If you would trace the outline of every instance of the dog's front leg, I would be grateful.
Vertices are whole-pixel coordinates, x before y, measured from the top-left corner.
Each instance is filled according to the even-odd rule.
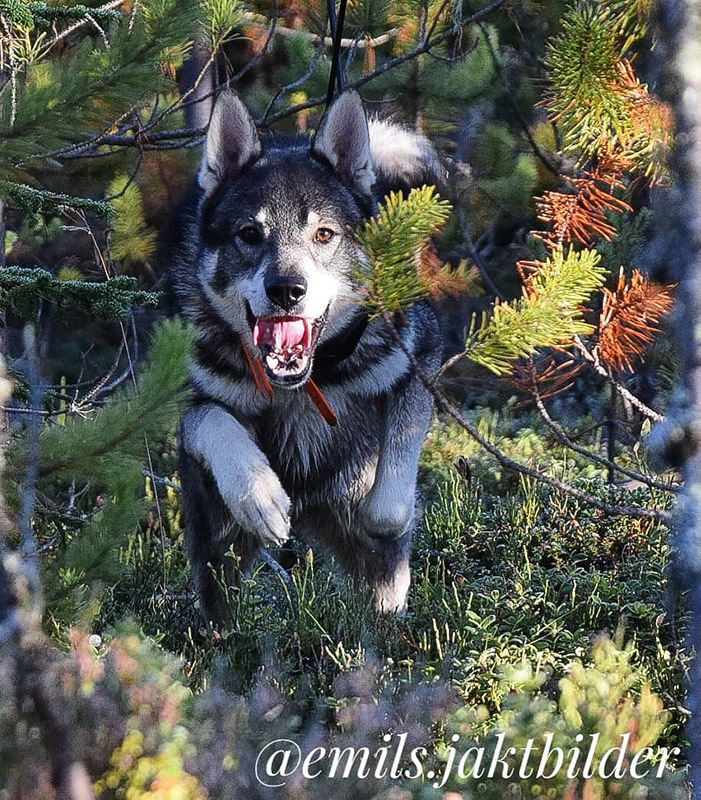
[[[262,546],[280,545],[288,538],[290,529],[290,501],[267,459],[244,426],[222,407],[214,404],[206,404],[190,411],[185,417],[182,427],[182,444],[185,450],[209,471],[235,523]]]
[[[371,544],[372,553],[368,556],[364,570],[374,590],[376,607],[384,612],[401,611],[405,608],[410,581],[409,563],[411,540],[415,520],[416,486],[419,456],[430,423],[432,412],[432,400],[418,379],[413,377],[405,391],[396,393],[387,402],[384,439],[380,451],[374,482],[371,489],[359,507],[359,521],[363,532]]]
[[[238,585],[240,570],[247,571],[262,546],[281,543],[288,537],[290,525],[289,514],[290,502],[274,472],[244,426],[222,407],[214,404],[207,404],[191,410],[184,418],[181,429],[180,454],[179,464],[183,486],[183,508],[185,519],[186,539],[204,623],[227,627],[231,622],[230,593]],[[230,548],[239,556],[238,564],[229,556]]]

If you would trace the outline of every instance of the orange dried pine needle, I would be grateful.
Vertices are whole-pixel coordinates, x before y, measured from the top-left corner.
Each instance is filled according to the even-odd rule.
[[[534,399],[538,396],[543,400],[553,397],[570,389],[576,377],[582,370],[584,366],[583,362],[576,360],[565,351],[556,350],[516,362],[508,381],[523,394]]]
[[[653,283],[636,268],[629,279],[621,269],[615,290],[603,289],[603,304],[599,322],[599,340],[597,348],[600,358],[606,365],[615,370],[632,370],[632,363],[637,358],[641,358],[660,330],[661,321],[670,311],[674,302],[673,292],[674,286]]]
[[[617,159],[610,154],[582,177],[566,179],[572,190],[568,192],[547,191],[537,202],[537,217],[551,228],[547,231],[536,231],[532,234],[552,247],[576,242],[587,246],[597,234],[608,241],[616,235],[616,229],[606,218],[606,211],[632,211],[628,203],[614,195],[613,190],[623,188],[624,160]]]

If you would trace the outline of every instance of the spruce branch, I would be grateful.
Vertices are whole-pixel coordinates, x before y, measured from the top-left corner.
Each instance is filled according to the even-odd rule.
[[[5,180],[0,180],[0,197],[4,198],[8,205],[16,207],[28,214],[49,214],[60,213],[67,208],[82,210],[97,217],[108,219],[114,218],[115,211],[109,203],[88,198],[76,197],[33,188],[26,185]]]
[[[60,280],[44,269],[9,266],[0,271],[0,288],[2,292],[0,299],[0,308],[9,309],[27,319],[32,319],[37,312],[37,302],[39,298],[58,303],[70,302],[98,317],[119,319],[127,315],[132,306],[137,304],[149,308],[156,308],[159,301],[159,294],[139,289],[137,280],[129,276],[118,276],[102,282],[94,282],[74,280]]]
[[[69,5],[51,5],[41,2],[34,2],[26,3],[33,18],[35,26],[48,26],[56,22],[69,20],[74,21],[83,19],[89,16],[102,24],[108,24],[119,20],[124,14],[116,8],[125,4],[125,0],[119,0],[119,2],[110,2],[103,6],[89,7],[81,4]]]

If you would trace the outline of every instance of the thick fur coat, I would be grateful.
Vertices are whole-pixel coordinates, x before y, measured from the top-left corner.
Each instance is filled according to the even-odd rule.
[[[179,219],[178,232],[170,250],[172,291],[180,313],[194,324],[197,334],[191,379],[197,396],[183,420],[180,439],[180,463],[188,547],[204,618],[218,625],[228,622],[227,587],[235,585],[234,559],[226,555],[233,547],[246,569],[262,548],[281,545],[292,532],[329,550],[346,571],[372,585],[378,610],[391,612],[404,609],[410,580],[409,565],[419,453],[433,413],[429,396],[412,372],[408,358],[382,319],[368,320],[353,279],[360,255],[350,231],[373,214],[386,191],[441,181],[441,169],[434,150],[425,138],[387,122],[368,122],[359,95],[346,91],[330,107],[314,139],[261,140],[250,116],[237,96],[227,91],[217,100],[210,124],[196,188]],[[404,344],[428,373],[437,369],[442,351],[438,322],[430,306],[419,303],[404,316],[397,328]],[[310,380],[320,389],[339,420],[335,427],[328,425],[306,391]],[[272,388],[272,399],[256,387],[249,359],[259,362]]]

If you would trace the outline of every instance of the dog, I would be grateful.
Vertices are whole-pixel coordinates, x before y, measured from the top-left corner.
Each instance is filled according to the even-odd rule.
[[[409,555],[415,519],[415,497],[419,454],[432,417],[432,400],[412,369],[407,350],[427,374],[440,366],[441,334],[437,317],[429,304],[417,304],[404,313],[394,335],[383,318],[370,318],[355,280],[359,256],[351,231],[374,214],[386,192],[442,182],[444,173],[434,147],[422,136],[385,120],[368,121],[361,98],[355,91],[345,91],[330,105],[314,137],[262,138],[239,96],[227,89],[216,101],[210,120],[196,186],[179,219],[175,245],[171,250],[171,288],[179,314],[192,322],[197,333],[190,374],[195,396],[181,423],[179,464],[187,544],[202,613],[208,624],[225,625],[229,617],[224,586],[233,585],[238,568],[249,569],[264,548],[281,546],[292,532],[329,550],[344,570],[372,587],[376,609],[388,613],[404,611],[410,582]]]

